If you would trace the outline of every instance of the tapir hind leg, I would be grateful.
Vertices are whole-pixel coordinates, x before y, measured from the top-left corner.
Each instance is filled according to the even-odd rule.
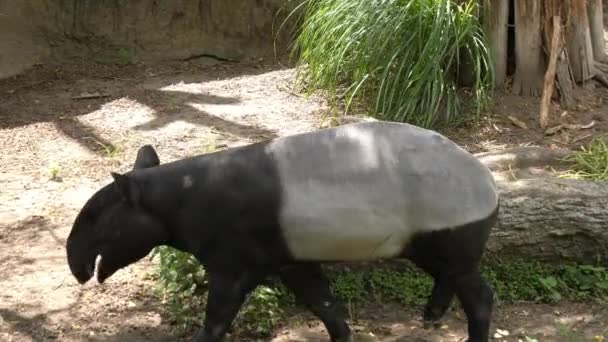
[[[304,305],[323,322],[330,336],[332,342],[352,342],[352,336],[349,328],[345,321],[343,311],[345,311],[331,292],[328,280],[323,273],[319,264],[297,264],[284,269],[280,273],[281,279],[286,286],[294,292],[297,301]]]
[[[427,328],[431,326],[437,326],[439,322],[451,304],[455,294],[452,288],[439,279],[435,278],[432,292],[424,310],[423,316],[424,326]]]
[[[479,263],[489,235],[490,230],[495,222],[498,211],[486,219],[463,226],[435,231],[416,235],[404,251],[402,256],[412,261],[435,279],[435,286],[425,310],[424,318],[432,321],[437,319],[444,314],[455,294],[460,301],[467,317],[469,338],[470,342],[484,342],[488,341],[493,302],[493,291],[481,275],[479,268]]]
[[[467,274],[463,274],[453,278],[453,286],[466,314],[468,322],[468,326],[469,342],[484,342],[489,341],[490,319],[491,319],[493,302],[493,291],[477,269]]]

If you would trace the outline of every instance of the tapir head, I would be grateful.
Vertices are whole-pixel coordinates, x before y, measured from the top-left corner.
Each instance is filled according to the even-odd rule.
[[[156,246],[161,244],[166,240],[167,232],[162,222],[145,210],[142,205],[141,186],[128,174],[112,173],[114,181],[101,189],[90,198],[78,214],[66,243],[67,259],[71,272],[80,284],[86,283],[94,274],[97,256],[101,256],[101,260],[97,266],[97,280],[101,284],[116,271],[133,263],[144,257]],[[139,169],[153,167],[159,165],[159,159],[153,148],[148,144],[139,149],[134,169]]]

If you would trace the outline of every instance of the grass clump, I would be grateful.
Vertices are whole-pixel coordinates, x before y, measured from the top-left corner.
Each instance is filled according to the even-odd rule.
[[[564,161],[573,162],[573,166],[571,170],[563,175],[564,178],[583,179],[598,181],[608,181],[608,145],[606,142],[606,136],[594,137],[587,148],[583,146],[581,151],[577,151],[566,157]]]
[[[296,10],[303,10],[301,27],[295,38],[293,53],[298,59],[299,68],[297,79],[307,84],[310,90],[322,89],[329,92],[330,97],[344,98],[347,112],[351,104],[356,102],[364,105],[372,116],[385,120],[407,122],[426,127],[434,126],[442,118],[449,122],[453,119],[462,119],[463,102],[457,88],[459,73],[464,61],[471,65],[473,83],[469,94],[473,105],[470,109],[478,113],[485,108],[492,88],[493,74],[490,54],[478,16],[479,7],[476,0],[461,1],[447,0],[306,0]]]

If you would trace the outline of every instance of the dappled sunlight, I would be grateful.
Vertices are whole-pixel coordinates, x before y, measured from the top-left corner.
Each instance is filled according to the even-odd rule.
[[[97,110],[87,114],[80,116],[77,120],[92,127],[101,133],[114,133],[124,131],[147,122],[155,118],[156,111],[152,108],[136,100],[127,97],[123,97],[116,100],[107,102]]]

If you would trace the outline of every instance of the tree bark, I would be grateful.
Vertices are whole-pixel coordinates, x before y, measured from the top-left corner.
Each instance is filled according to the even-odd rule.
[[[543,93],[541,101],[539,119],[540,127],[543,128],[547,127],[549,123],[549,115],[552,95],[553,91],[556,72],[557,59],[559,54],[561,33],[561,16],[553,16],[553,29],[550,50],[550,58],[548,67],[545,75]]]
[[[608,198],[608,183],[561,179],[544,170],[547,165],[566,166],[560,159],[569,152],[562,150],[553,150],[538,148],[518,148],[495,153],[483,153],[475,155],[494,172],[501,198],[501,208],[498,222],[493,231],[488,244],[488,254],[501,257],[512,256],[552,262],[565,261],[589,262],[603,261],[608,262]]]
[[[570,14],[569,23],[566,36],[568,53],[574,78],[576,82],[583,82],[592,78],[595,76],[595,64],[591,39],[588,17],[587,18],[586,0],[571,0],[570,5]]]
[[[603,63],[606,59],[604,32],[603,11],[602,0],[588,0],[587,7],[588,18],[589,20],[590,34],[592,45],[594,59]]]
[[[490,46],[494,62],[495,80],[495,87],[502,87],[506,81],[507,75],[507,60],[508,56],[507,51],[507,45],[508,41],[507,28],[509,13],[509,0],[495,0],[490,3],[492,7],[490,10],[490,16],[486,20],[487,30],[490,42]]]
[[[513,84],[513,93],[526,96],[538,96],[542,90],[543,78],[545,68],[543,56],[542,45],[541,14],[541,1],[518,0],[514,0],[515,18],[515,49],[516,69]]]
[[[557,79],[557,87],[559,91],[560,95],[560,103],[563,109],[569,110],[575,106],[574,91],[575,84],[570,68],[565,48],[564,50],[563,48],[558,58],[556,73]]]

